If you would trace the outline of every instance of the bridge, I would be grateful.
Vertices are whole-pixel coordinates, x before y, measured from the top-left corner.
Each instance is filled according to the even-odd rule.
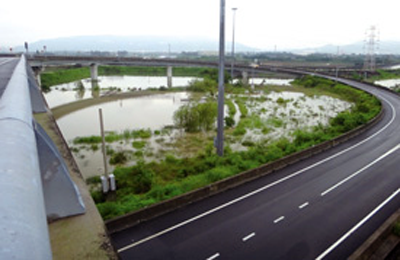
[[[358,135],[330,148],[325,147],[314,156],[292,162],[285,167],[279,166],[270,173],[232,189],[189,204],[179,209],[139,224],[131,224],[133,216],[123,217],[116,221],[107,223],[114,246],[122,259],[345,259],[364,241],[394,212],[400,208],[400,178],[398,174],[400,150],[400,119],[400,97],[390,91],[362,83],[334,77],[340,82],[369,92],[382,100],[383,112],[377,121]],[[48,57],[39,60],[30,59],[30,67],[72,64],[106,64],[110,65],[127,64],[135,65],[152,64],[171,66],[197,66],[214,67],[215,63],[208,63],[191,61],[186,64],[180,61],[162,60],[119,61],[114,58],[104,60],[74,57],[70,58]],[[28,215],[18,220],[22,234],[10,229],[6,221],[0,223],[1,230],[6,230],[1,237],[2,244],[10,245],[9,249],[0,251],[8,259],[24,253],[19,250],[27,240],[20,237],[29,236],[31,242],[35,240],[24,224]],[[0,99],[0,104],[3,108],[7,90],[22,84],[18,81],[11,81],[8,76],[18,71],[19,59],[0,60],[0,89],[4,92]],[[38,218],[42,237],[35,246],[44,245],[43,253],[35,259],[49,259],[49,242],[46,243],[46,209],[42,204]],[[16,116],[5,115],[0,120],[16,121],[24,126],[30,134],[40,133],[44,136],[43,131],[36,129],[30,118],[22,121]],[[89,199],[84,199],[86,210],[92,206],[90,211],[72,218],[84,218],[89,213],[98,218]],[[305,73],[289,68],[261,68],[260,71],[274,70],[289,73]],[[25,113],[48,114],[48,109],[37,110],[33,107]],[[12,133],[9,129],[2,136],[5,144]],[[2,158],[10,158],[7,154],[10,150],[2,150]],[[253,70],[250,66],[238,65],[239,69]],[[41,103],[31,94],[30,98],[36,105]],[[90,224],[85,220],[78,220],[76,224]],[[12,189],[1,195],[13,196]],[[33,246],[27,253],[37,252],[37,248]],[[67,176],[64,172],[57,171],[56,175]],[[29,193],[21,201],[27,200],[33,194]],[[80,185],[79,192],[84,193],[84,187]],[[18,76],[32,79],[32,76],[22,75]],[[0,125],[0,132],[8,122]],[[35,174],[44,173],[38,169]],[[1,171],[1,176],[9,173]],[[9,203],[1,207],[10,207]],[[76,183],[79,178],[73,178]]]
[[[98,80],[98,65],[134,66],[166,67],[166,75],[168,78],[168,87],[172,86],[173,67],[195,67],[218,68],[218,61],[212,61],[190,60],[170,59],[166,58],[162,59],[158,58],[122,57],[117,57],[81,56],[69,56],[47,55],[30,55],[28,60],[34,71],[37,79],[40,83],[40,73],[44,71],[46,67],[59,66],[83,66],[90,67],[91,78],[94,82]],[[248,78],[266,71],[282,71],[286,70],[291,73],[298,71],[310,71],[330,74],[340,76],[340,74],[351,73],[355,72],[363,74],[367,72],[355,67],[339,67],[330,65],[325,67],[305,66],[298,66],[294,67],[288,66],[276,66],[261,64],[250,64],[242,62],[235,62],[234,70],[235,76],[241,76],[244,81],[247,82]]]

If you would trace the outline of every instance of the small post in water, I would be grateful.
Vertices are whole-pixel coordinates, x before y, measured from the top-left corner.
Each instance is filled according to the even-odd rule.
[[[100,107],[99,112],[100,122],[100,126],[102,141],[102,149],[104,165],[104,176],[101,176],[103,191],[103,193],[107,193],[109,191],[108,178],[109,180],[108,171],[107,160],[106,156],[105,139],[104,130],[103,119],[102,110]]]

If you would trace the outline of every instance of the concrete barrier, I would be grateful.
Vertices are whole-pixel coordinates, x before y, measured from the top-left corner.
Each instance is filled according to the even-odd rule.
[[[305,159],[345,142],[369,129],[382,119],[385,112],[383,108],[376,117],[366,124],[350,131],[334,139],[293,154],[251,170],[244,172],[201,188],[162,202],[153,205],[143,209],[106,221],[105,223],[109,233],[112,234],[134,226],[142,222],[152,219],[193,203],[254,180]]]
[[[391,252],[400,242],[400,238],[393,234],[394,223],[400,220],[400,208],[377,230],[347,259],[350,260],[356,260],[379,259],[385,259]],[[388,243],[384,242],[388,241]]]

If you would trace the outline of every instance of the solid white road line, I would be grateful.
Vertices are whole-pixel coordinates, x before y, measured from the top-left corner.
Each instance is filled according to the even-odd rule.
[[[351,179],[355,177],[364,171],[368,169],[377,163],[389,156],[393,153],[397,151],[400,147],[400,145],[397,145],[397,146],[393,148],[386,153],[381,156],[369,164],[351,175],[344,179],[325,191],[321,193],[321,196],[325,196],[326,195],[335,189]]]
[[[400,189],[396,191],[369,214],[350,230],[345,234],[337,241],[325,251],[315,259],[317,260],[321,260],[331,252],[337,247],[346,239],[351,235],[359,228],[370,219],[381,209],[387,204],[400,193]]]
[[[252,233],[242,239],[243,242],[245,242],[252,238],[256,235],[256,233]]]
[[[272,187],[284,182],[312,169],[322,164],[340,156],[358,147],[367,142],[381,133],[385,130],[392,124],[396,117],[396,112],[394,106],[390,102],[383,98],[382,99],[388,103],[392,110],[393,114],[392,118],[388,124],[378,131],[372,135],[360,142],[348,148],[343,150],[338,153],[307,167],[300,170],[294,173],[276,181],[258,189],[235,199],[219,206],[203,213],[159,232],[153,235],[121,248],[116,251],[120,253],[130,249],[148,241],[163,235],[179,228],[204,217],[214,213],[239,202],[248,198],[264,191]]]
[[[284,220],[286,218],[283,216],[279,217],[278,219],[274,220],[274,224],[276,224]]]
[[[308,206],[309,206],[309,202],[307,202],[299,206],[299,209],[303,209]]]
[[[217,253],[212,256],[206,259],[209,260],[213,260],[219,257],[220,255],[221,254]]]

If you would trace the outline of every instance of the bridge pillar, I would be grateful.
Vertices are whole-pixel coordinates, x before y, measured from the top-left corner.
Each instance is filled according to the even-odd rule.
[[[173,68],[172,66],[168,66],[167,69],[167,82],[168,88],[171,88],[172,86],[172,80],[173,72]]]
[[[90,67],[91,78],[92,82],[97,82],[98,80],[98,65],[96,64],[91,64]]]
[[[249,83],[248,72],[246,71],[242,71],[242,82],[244,85],[248,85]]]

